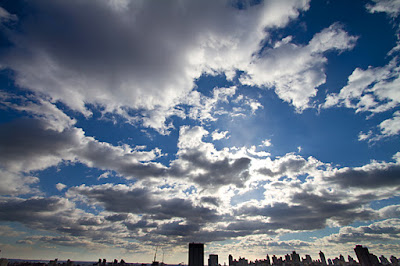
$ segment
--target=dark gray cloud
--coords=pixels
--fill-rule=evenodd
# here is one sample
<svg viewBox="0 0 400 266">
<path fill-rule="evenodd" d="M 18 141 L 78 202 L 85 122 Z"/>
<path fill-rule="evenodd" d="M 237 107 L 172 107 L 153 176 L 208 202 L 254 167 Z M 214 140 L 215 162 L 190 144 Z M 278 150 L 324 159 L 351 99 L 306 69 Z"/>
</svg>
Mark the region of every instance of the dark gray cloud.
<svg viewBox="0 0 400 266">
<path fill-rule="evenodd" d="M 259 44 L 266 36 L 264 29 L 270 27 L 281 27 L 299 15 L 299 11 L 308 10 L 308 1 L 298 1 L 286 0 L 277 4 L 272 1 L 253 6 L 248 6 L 245 12 L 240 12 L 231 1 L 172 1 L 166 4 L 154 0 L 137 2 L 111 1 L 99 1 L 88 3 L 75 0 L 65 2 L 44 0 L 36 2 L 17 1 L 24 6 L 24 12 L 11 13 L 5 10 L 7 17 L 14 18 L 18 26 L 1 28 L 11 45 L 1 54 L 2 67 L 13 69 L 16 85 L 50 97 L 53 101 L 60 101 L 73 109 L 90 116 L 87 103 L 99 106 L 106 112 L 115 112 L 125 117 L 132 123 L 140 121 L 144 126 L 155 128 L 164 134 L 169 126 L 165 125 L 166 117 L 180 113 L 174 107 L 194 86 L 194 80 L 206 72 L 221 71 L 232 75 L 236 69 L 244 68 L 252 59 L 252 54 L 260 49 Z M 133 117 L 129 114 L 130 109 L 141 110 L 140 115 Z M 5 1 L 4 7 L 10 6 L 9 1 Z"/>
<path fill-rule="evenodd" d="M 220 205 L 219 198 L 210 196 L 206 197 L 202 197 L 201 199 L 201 202 L 205 203 L 209 203 L 217 207 Z"/>
<path fill-rule="evenodd" d="M 90 137 L 86 137 L 82 129 L 76 128 L 66 128 L 61 131 L 54 130 L 48 127 L 48 123 L 42 120 L 30 119 L 23 119 L 0 125 L 0 165 L 8 170 L 17 172 L 22 171 L 41 170 L 56 165 L 64 160 L 69 161 L 73 161 L 77 160 L 91 167 L 95 167 L 106 170 L 114 170 L 128 178 L 143 178 L 151 176 L 161 177 L 165 172 L 165 168 L 159 164 L 150 162 L 139 162 L 151 160 L 157 157 L 156 151 L 133 151 L 125 150 L 124 147 L 116 146 L 103 142 L 100 142 Z"/>
<path fill-rule="evenodd" d="M 397 218 L 393 219 L 389 219 L 373 223 L 367 226 L 351 227 L 344 227 L 340 229 L 339 233 L 330 235 L 325 239 L 334 243 L 357 243 L 369 241 L 382 241 L 387 242 L 393 240 L 397 240 L 400 236 L 400 220 Z"/>
<path fill-rule="evenodd" d="M 169 198 L 165 199 L 158 195 L 152 195 L 155 193 L 146 188 L 135 188 L 131 189 L 126 186 L 112 186 L 109 184 L 99 186 L 91 187 L 82 186 L 71 188 L 68 192 L 71 197 L 78 195 L 83 195 L 93 204 L 99 204 L 104 207 L 107 211 L 119 213 L 130 213 L 142 215 L 147 215 L 153 219 L 158 220 L 168 220 L 175 217 L 185 218 L 188 221 L 195 222 L 200 224 L 217 220 L 218 217 L 215 210 L 200 206 L 196 206 L 190 199 L 176 198 Z"/>
<path fill-rule="evenodd" d="M 330 183 L 337 184 L 345 188 L 350 187 L 371 189 L 387 187 L 396 187 L 400 186 L 400 165 L 396 164 L 388 163 L 390 164 L 372 164 L 365 167 L 357 168 L 344 168 L 338 171 L 334 174 L 324 179 Z"/>
<path fill-rule="evenodd" d="M 158 157 L 159 150 L 145 151 L 130 150 L 122 146 L 114 146 L 108 143 L 98 141 L 91 137 L 87 137 L 82 129 L 71 127 L 67 127 L 60 131 L 48 127 L 49 123 L 43 120 L 31 119 L 23 119 L 0 125 L 0 165 L 8 170 L 16 172 L 25 172 L 44 169 L 50 166 L 54 166 L 64 161 L 80 162 L 90 167 L 94 167 L 104 170 L 113 170 L 128 179 L 145 179 L 153 177 L 158 178 L 162 177 L 185 178 L 204 187 L 217 188 L 224 185 L 233 184 L 241 188 L 249 177 L 249 170 L 251 159 L 245 157 L 236 159 L 227 157 L 216 160 L 207 156 L 206 152 L 199 147 L 191 149 L 183 149 L 180 153 L 179 158 L 173 162 L 170 168 L 152 161 Z M 203 173 L 198 173 L 199 169 Z"/>
<path fill-rule="evenodd" d="M 0 164 L 7 169 L 16 171 L 21 170 L 30 170 L 43 169 L 47 167 L 58 163 L 63 159 L 73 159 L 73 156 L 65 153 L 72 147 L 79 146 L 80 142 L 79 133 L 79 129 L 67 129 L 62 132 L 51 130 L 46 130 L 47 123 L 39 120 L 23 119 L 0 125 Z"/>
<path fill-rule="evenodd" d="M 215 161 L 207 157 L 206 153 L 199 150 L 193 149 L 188 150 L 184 150 L 180 156 L 178 163 L 173 165 L 171 171 L 175 173 L 181 171 L 180 175 L 188 174 L 194 182 L 204 187 L 213 186 L 217 187 L 222 185 L 233 184 L 241 188 L 250 176 L 248 170 L 250 165 L 251 159 L 245 157 L 236 159 L 225 158 Z M 176 170 L 182 162 L 179 160 L 190 163 L 190 167 L 185 170 L 182 169 L 177 171 Z M 190 173 L 195 169 L 200 169 L 206 172 L 205 173 L 197 174 Z"/>
<path fill-rule="evenodd" d="M 326 194 L 318 195 L 313 192 L 303 191 L 293 193 L 286 202 L 276 202 L 270 205 L 258 206 L 245 204 L 235 210 L 235 215 L 254 216 L 262 216 L 270 218 L 268 223 L 260 223 L 260 228 L 264 228 L 270 230 L 284 229 L 295 230 L 312 230 L 325 228 L 329 221 L 334 221 L 342 225 L 347 225 L 355 221 L 366 221 L 378 218 L 379 214 L 375 211 L 363 206 L 371 201 L 371 197 L 362 199 L 356 197 L 351 199 L 343 194 Z M 246 223 L 233 223 L 229 226 L 234 226 L 238 230 L 242 225 L 244 230 L 248 230 Z"/>
</svg>

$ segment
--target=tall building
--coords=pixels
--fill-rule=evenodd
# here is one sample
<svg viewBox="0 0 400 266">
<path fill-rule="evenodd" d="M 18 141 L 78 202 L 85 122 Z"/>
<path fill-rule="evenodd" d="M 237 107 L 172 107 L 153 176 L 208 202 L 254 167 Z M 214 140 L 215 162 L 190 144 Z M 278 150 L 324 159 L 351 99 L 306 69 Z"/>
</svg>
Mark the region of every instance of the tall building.
<svg viewBox="0 0 400 266">
<path fill-rule="evenodd" d="M 188 266 L 204 266 L 204 244 L 202 243 L 189 243 L 189 253 Z"/>
<path fill-rule="evenodd" d="M 208 262 L 208 266 L 218 266 L 218 255 L 214 254 L 210 254 L 209 257 Z"/>
<path fill-rule="evenodd" d="M 321 262 L 323 265 L 327 265 L 326 259 L 324 254 L 321 250 L 319 253 L 319 254 L 321 261 Z"/>
<path fill-rule="evenodd" d="M 233 263 L 233 258 L 231 254 L 229 254 L 228 259 L 229 262 L 229 266 L 232 266 L 233 265 L 232 261 Z"/>
<path fill-rule="evenodd" d="M 269 255 L 267 253 L 266 259 L 267 265 L 271 265 L 271 263 Z"/>
<path fill-rule="evenodd" d="M 359 262 L 361 265 L 362 266 L 373 266 L 371 259 L 370 252 L 369 254 L 368 248 L 364 247 L 363 247 L 360 245 L 356 245 L 356 246 L 354 249 L 355 252 Z"/>
<path fill-rule="evenodd" d="M 295 263 L 300 263 L 300 256 L 301 255 L 297 254 L 294 250 L 291 255 L 292 262 Z"/>
</svg>

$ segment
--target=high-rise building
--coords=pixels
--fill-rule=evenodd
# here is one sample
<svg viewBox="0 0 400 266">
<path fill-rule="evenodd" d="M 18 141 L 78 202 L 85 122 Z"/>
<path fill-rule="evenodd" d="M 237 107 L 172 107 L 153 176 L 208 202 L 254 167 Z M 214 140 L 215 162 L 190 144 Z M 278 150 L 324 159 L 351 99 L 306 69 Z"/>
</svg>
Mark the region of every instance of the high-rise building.
<svg viewBox="0 0 400 266">
<path fill-rule="evenodd" d="M 319 254 L 321 261 L 321 262 L 323 265 L 327 265 L 326 259 L 324 254 L 321 250 L 319 253 Z"/>
<path fill-rule="evenodd" d="M 373 263 L 372 263 L 370 254 L 367 247 L 363 247 L 360 245 L 356 245 L 356 247 L 354 249 L 355 252 L 359 262 L 361 265 L 362 266 L 373 266 Z"/>
<path fill-rule="evenodd" d="M 381 262 L 382 265 L 386 265 L 390 264 L 387 258 L 383 255 L 382 254 L 379 258 Z"/>
<path fill-rule="evenodd" d="M 204 244 L 202 243 L 189 243 L 189 253 L 188 266 L 204 266 Z"/>
<path fill-rule="evenodd" d="M 233 265 L 232 261 L 233 263 L 233 258 L 231 254 L 229 254 L 228 259 L 229 262 L 229 266 L 232 266 Z"/>
<path fill-rule="evenodd" d="M 297 254 L 294 250 L 291 255 L 292 262 L 295 263 L 300 263 L 300 256 L 301 255 Z"/>
<path fill-rule="evenodd" d="M 267 253 L 266 260 L 267 265 L 271 265 L 271 263 L 269 255 Z"/>
<path fill-rule="evenodd" d="M 210 254 L 209 257 L 208 262 L 208 266 L 218 266 L 218 255 L 214 254 Z"/>
</svg>

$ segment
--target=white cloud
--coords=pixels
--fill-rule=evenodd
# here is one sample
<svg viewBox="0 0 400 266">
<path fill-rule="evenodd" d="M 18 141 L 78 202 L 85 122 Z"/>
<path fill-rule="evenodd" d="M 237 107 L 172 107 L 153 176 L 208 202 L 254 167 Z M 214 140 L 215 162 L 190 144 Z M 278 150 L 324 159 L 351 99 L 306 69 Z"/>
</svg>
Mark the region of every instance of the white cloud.
<svg viewBox="0 0 400 266">
<path fill-rule="evenodd" d="M 267 139 L 262 141 L 262 145 L 259 146 L 262 146 L 268 147 L 272 146 L 271 139 Z"/>
<path fill-rule="evenodd" d="M 367 4 L 366 7 L 369 12 L 373 13 L 380 12 L 384 12 L 388 14 L 389 16 L 393 17 L 397 17 L 400 11 L 400 1 L 398 0 L 371 0 L 375 3 L 371 4 Z"/>
<path fill-rule="evenodd" d="M 398 135 L 400 132 L 400 111 L 396 111 L 391 119 L 388 119 L 380 123 L 379 127 L 381 130 L 381 134 L 384 136 L 391 136 Z"/>
<path fill-rule="evenodd" d="M 65 184 L 61 183 L 57 183 L 56 186 L 57 190 L 61 191 L 67 187 Z"/>
<path fill-rule="evenodd" d="M 260 42 L 267 36 L 265 28 L 283 27 L 291 20 L 296 18 L 300 12 L 309 8 L 309 0 L 287 0 L 283 1 L 266 1 L 256 6 L 247 6 L 246 10 L 240 11 L 225 1 L 173 1 L 167 4 L 161 4 L 157 1 L 126 2 L 122 1 L 110 1 L 82 2 L 78 1 L 56 2 L 32 2 L 26 8 L 33 7 L 42 15 L 33 20 L 28 12 L 19 22 L 26 31 L 24 35 L 10 30 L 10 42 L 18 44 L 2 57 L 3 67 L 14 70 L 16 85 L 47 96 L 53 102 L 60 101 L 72 109 L 88 116 L 92 115 L 88 104 L 100 107 L 105 113 L 113 112 L 124 117 L 133 123 L 140 121 L 147 127 L 153 127 L 161 133 L 166 134 L 171 125 L 165 125 L 166 117 L 179 113 L 175 108 L 194 87 L 194 80 L 204 73 L 214 74 L 224 72 L 232 77 L 236 69 L 241 69 L 248 64 L 252 54 L 258 51 Z M 140 110 L 140 115 L 133 114 L 132 110 Z M 4 10 L 2 18 L 8 17 L 8 12 Z M 253 103 L 251 107 L 255 110 L 260 107 Z M 63 31 L 63 36 L 56 33 Z M 52 21 L 51 26 L 47 22 Z"/>
<path fill-rule="evenodd" d="M 27 193 L 34 194 L 39 193 L 38 189 L 33 186 L 39 182 L 39 178 L 33 176 L 16 173 L 2 169 L 0 167 L 0 195 L 12 195 L 29 194 Z"/>
<path fill-rule="evenodd" d="M 212 139 L 214 140 L 229 139 L 229 136 L 226 135 L 230 132 L 226 131 L 221 131 L 215 130 L 212 134 Z"/>
<path fill-rule="evenodd" d="M 0 22 L 5 22 L 18 20 L 18 17 L 16 15 L 12 14 L 11 14 L 6 10 L 4 8 L 0 7 Z"/>
<path fill-rule="evenodd" d="M 397 88 L 400 81 L 399 76 L 399 68 L 397 65 L 397 59 L 393 59 L 390 63 L 383 67 L 371 68 L 370 66 L 366 71 L 359 68 L 355 69 L 352 74 L 348 78 L 348 82 L 346 86 L 342 88 L 338 94 L 334 93 L 327 95 L 323 108 L 328 108 L 336 106 L 342 106 L 354 109 L 358 112 L 367 112 L 377 113 L 384 112 L 398 105 L 400 101 L 400 96 L 396 88 Z"/>
<path fill-rule="evenodd" d="M 46 125 L 46 129 L 56 130 L 60 132 L 67 128 L 71 127 L 76 124 L 76 119 L 71 118 L 58 108 L 52 103 L 48 101 L 32 95 L 23 96 L 19 96 L 4 92 L 0 92 L 0 104 L 12 109 L 16 110 L 20 112 L 26 112 L 38 119 L 42 120 Z"/>
<path fill-rule="evenodd" d="M 304 46 L 291 43 L 286 39 L 280 42 L 278 46 L 264 49 L 260 56 L 252 60 L 251 64 L 246 67 L 246 73 L 241 76 L 240 81 L 245 84 L 250 85 L 255 85 L 270 88 L 274 88 L 278 96 L 282 99 L 292 104 L 299 112 L 311 106 L 310 99 L 316 95 L 318 86 L 325 83 L 326 77 L 324 70 L 327 60 L 323 55 L 326 52 L 332 50 L 342 51 L 352 49 L 358 37 L 350 36 L 342 29 L 341 24 L 333 24 L 328 28 L 316 34 L 308 44 Z"/>
<path fill-rule="evenodd" d="M 393 58 L 386 66 L 376 68 L 370 67 L 365 71 L 359 68 L 355 69 L 348 79 L 347 85 L 341 89 L 339 93 L 328 94 L 325 103 L 321 106 L 324 108 L 338 107 L 342 106 L 348 108 L 355 109 L 356 113 L 362 112 L 379 113 L 386 112 L 400 105 L 400 94 L 397 89 L 400 85 L 400 69 L 397 58 Z M 399 112 L 395 112 L 392 118 L 381 122 L 379 126 L 380 134 L 373 134 L 372 132 L 366 133 L 361 132 L 359 135 L 359 140 L 364 140 L 369 139 L 373 141 L 379 140 L 383 137 L 387 137 L 396 135 L 400 132 L 398 117 Z"/>
<path fill-rule="evenodd" d="M 398 88 L 400 85 L 400 69 L 397 56 L 394 56 L 389 63 L 381 67 L 375 67 L 369 66 L 367 70 L 356 68 L 348 78 L 347 85 L 341 89 L 339 93 L 332 93 L 327 95 L 325 103 L 321 105 L 323 108 L 340 107 L 355 109 L 356 113 L 363 112 L 369 112 L 373 114 L 385 112 L 397 107 L 400 103 L 400 94 Z M 378 125 L 380 132 L 375 134 L 371 129 L 368 133 L 360 132 L 358 137 L 359 141 L 377 141 L 383 138 L 398 135 L 400 131 L 398 124 L 398 112 L 394 112 L 393 118 L 385 120 Z M 374 3 L 370 3 L 366 4 L 366 8 L 370 13 L 385 12 L 389 16 L 393 18 L 398 16 L 400 9 L 400 1 L 396 0 L 373 0 Z M 400 48 L 399 36 L 396 32 L 397 44 L 388 54 L 390 56 L 397 54 Z"/>
</svg>

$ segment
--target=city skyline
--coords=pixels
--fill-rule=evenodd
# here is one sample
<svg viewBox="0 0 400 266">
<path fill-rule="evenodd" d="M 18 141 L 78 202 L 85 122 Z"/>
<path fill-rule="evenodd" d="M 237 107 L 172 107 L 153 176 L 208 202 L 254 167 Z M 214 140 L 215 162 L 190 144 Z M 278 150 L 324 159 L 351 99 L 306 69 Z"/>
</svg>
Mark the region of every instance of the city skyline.
<svg viewBox="0 0 400 266">
<path fill-rule="evenodd" d="M 187 263 L 187 243 L 204 243 L 205 254 L 217 254 L 222 265 L 233 251 L 249 260 L 264 258 L 268 253 L 283 257 L 291 251 L 317 258 L 322 250 L 327 258 L 354 256 L 354 246 L 361 244 L 375 254 L 399 257 L 400 243 L 400 0 L 118 0 L 87 1 L 83 0 L 0 0 L 0 248 L 2 257 L 32 259 L 63 259 L 95 261 L 100 257 L 109 261 L 150 262 L 156 253 L 167 264 Z"/>
</svg>

